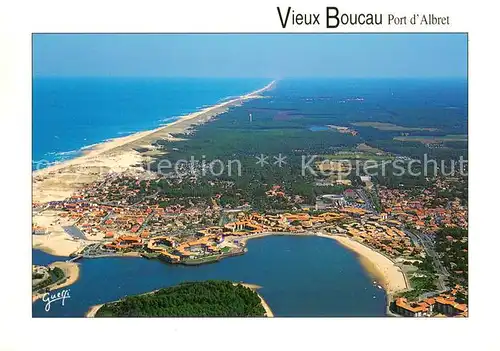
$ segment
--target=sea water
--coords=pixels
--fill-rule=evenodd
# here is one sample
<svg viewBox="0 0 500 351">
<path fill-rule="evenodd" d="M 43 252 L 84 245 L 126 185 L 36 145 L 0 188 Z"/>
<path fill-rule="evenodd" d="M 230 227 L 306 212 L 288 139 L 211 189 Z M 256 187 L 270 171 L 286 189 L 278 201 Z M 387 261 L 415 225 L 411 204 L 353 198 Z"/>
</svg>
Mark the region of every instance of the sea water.
<svg viewBox="0 0 500 351">
<path fill-rule="evenodd" d="M 33 79 L 33 145 L 32 154 L 33 170 L 45 167 L 53 163 L 73 158 L 81 154 L 82 148 L 113 138 L 125 136 L 137 132 L 152 129 L 174 121 L 181 116 L 194 112 L 237 96 L 243 95 L 264 87 L 272 79 L 202 78 L 118 78 L 114 77 L 84 78 L 65 78 L 40 77 Z"/>
</svg>

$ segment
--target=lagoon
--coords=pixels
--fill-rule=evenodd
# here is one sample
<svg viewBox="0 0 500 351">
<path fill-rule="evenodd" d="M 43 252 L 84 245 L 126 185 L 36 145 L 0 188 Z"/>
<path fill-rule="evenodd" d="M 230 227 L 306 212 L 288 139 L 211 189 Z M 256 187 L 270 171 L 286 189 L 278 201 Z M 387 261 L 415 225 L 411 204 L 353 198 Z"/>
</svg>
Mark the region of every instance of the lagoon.
<svg viewBox="0 0 500 351">
<path fill-rule="evenodd" d="M 309 127 L 309 130 L 314 132 L 321 131 L 326 131 L 330 129 L 329 127 L 325 126 L 320 126 L 314 125 Z"/>
<path fill-rule="evenodd" d="M 33 304 L 33 317 L 82 317 L 90 306 L 116 300 L 128 295 L 138 294 L 188 281 L 195 281 L 213 279 L 222 279 L 256 284 L 262 286 L 259 292 L 269 305 L 276 317 L 298 316 L 309 317 L 386 316 L 386 296 L 385 291 L 377 287 L 372 278 L 364 269 L 356 255 L 335 241 L 327 238 L 316 237 L 271 236 L 252 240 L 247 243 L 248 252 L 244 255 L 225 259 L 218 263 L 196 266 L 169 265 L 160 261 L 129 257 L 117 258 L 84 259 L 80 261 L 80 278 L 76 283 L 70 286 L 71 298 L 66 300 L 64 307 L 56 303 L 52 304 L 49 312 L 44 311 L 44 302 L 38 301 Z M 33 250 L 33 264 L 44 264 L 64 258 L 49 255 L 37 250 Z"/>
</svg>

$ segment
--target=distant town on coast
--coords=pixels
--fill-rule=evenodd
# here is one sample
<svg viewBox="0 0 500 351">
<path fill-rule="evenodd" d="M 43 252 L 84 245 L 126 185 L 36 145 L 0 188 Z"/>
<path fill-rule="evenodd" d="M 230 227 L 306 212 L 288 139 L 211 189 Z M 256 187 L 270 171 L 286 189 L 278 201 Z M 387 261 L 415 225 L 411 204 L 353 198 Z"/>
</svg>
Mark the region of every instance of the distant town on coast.
<svg viewBox="0 0 500 351">
<path fill-rule="evenodd" d="M 40 317 L 468 317 L 468 119 L 467 36 L 459 34 L 261 35 L 239 34 L 203 35 L 167 34 L 163 35 L 37 34 L 33 39 L 32 315 Z M 131 58 L 122 55 L 138 44 L 143 49 Z M 200 57 L 193 56 L 192 48 L 212 48 Z M 310 57 L 298 56 L 299 46 L 310 50 Z M 251 53 L 258 49 L 262 57 L 256 63 Z M 92 61 L 81 53 L 93 51 Z"/>
</svg>

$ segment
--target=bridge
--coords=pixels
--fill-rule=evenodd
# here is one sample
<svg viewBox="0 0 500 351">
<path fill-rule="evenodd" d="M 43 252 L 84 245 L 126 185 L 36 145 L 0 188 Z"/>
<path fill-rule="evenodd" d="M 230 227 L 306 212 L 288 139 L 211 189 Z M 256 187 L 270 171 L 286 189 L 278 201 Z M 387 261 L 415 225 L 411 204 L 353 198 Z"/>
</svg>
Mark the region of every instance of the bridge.
<svg viewBox="0 0 500 351">
<path fill-rule="evenodd" d="M 84 255 L 78 254 L 80 255 L 77 255 L 69 260 L 65 261 L 68 262 L 73 262 L 78 260 L 84 257 L 82 256 Z"/>
</svg>

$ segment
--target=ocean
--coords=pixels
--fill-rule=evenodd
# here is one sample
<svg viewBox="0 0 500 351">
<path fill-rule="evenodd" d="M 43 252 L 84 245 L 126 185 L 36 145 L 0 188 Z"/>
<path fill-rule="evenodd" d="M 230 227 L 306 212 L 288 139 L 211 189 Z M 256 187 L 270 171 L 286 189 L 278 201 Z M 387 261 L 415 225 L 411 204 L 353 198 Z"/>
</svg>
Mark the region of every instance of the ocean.
<svg viewBox="0 0 500 351">
<path fill-rule="evenodd" d="M 51 164 L 76 157 L 81 154 L 82 149 L 109 139 L 129 135 L 136 132 L 152 129 L 175 120 L 179 117 L 234 97 L 242 95 L 264 87 L 272 79 L 172 78 L 65 78 L 39 77 L 33 79 L 33 123 L 32 170 L 43 168 Z"/>
<path fill-rule="evenodd" d="M 248 251 L 245 255 L 224 259 L 218 263 L 195 266 L 169 265 L 158 260 L 150 260 L 143 258 L 114 258 L 84 259 L 80 260 L 80 276 L 78 281 L 65 289 L 70 289 L 70 298 L 66 300 L 64 306 L 57 302 L 52 303 L 49 312 L 44 311 L 45 303 L 40 300 L 33 304 L 32 311 L 34 317 L 82 317 L 91 306 L 120 299 L 127 295 L 134 295 L 177 284 L 186 281 L 196 281 L 212 279 L 219 279 L 256 284 L 262 286 L 259 291 L 277 317 L 309 317 L 386 316 L 386 295 L 384 290 L 379 288 L 360 263 L 356 255 L 332 239 L 316 237 L 273 236 L 250 240 L 247 242 Z M 33 264 L 45 264 L 66 259 L 62 257 L 52 256 L 37 250 L 33 250 Z"/>
</svg>

